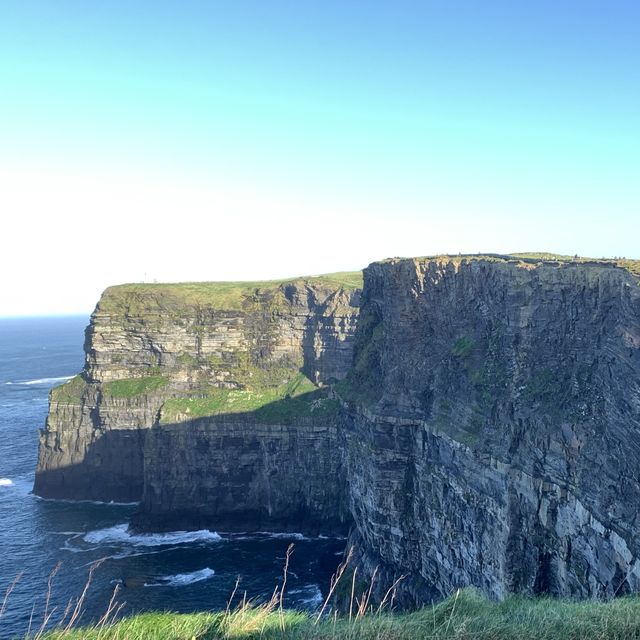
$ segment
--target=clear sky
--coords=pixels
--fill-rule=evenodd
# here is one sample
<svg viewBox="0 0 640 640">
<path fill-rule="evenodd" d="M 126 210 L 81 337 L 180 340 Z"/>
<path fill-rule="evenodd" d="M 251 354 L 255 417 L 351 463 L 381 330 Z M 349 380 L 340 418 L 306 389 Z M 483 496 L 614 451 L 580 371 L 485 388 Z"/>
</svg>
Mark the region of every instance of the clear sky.
<svg viewBox="0 0 640 640">
<path fill-rule="evenodd" d="M 2 215 L 0 315 L 88 312 L 107 285 L 131 281 L 257 279 L 354 269 L 388 256 L 458 252 L 539 250 L 597 256 L 640 257 L 640 3 L 636 0 L 423 0 L 217 1 L 203 0 L 3 0 L 0 6 L 0 211 Z"/>
</svg>

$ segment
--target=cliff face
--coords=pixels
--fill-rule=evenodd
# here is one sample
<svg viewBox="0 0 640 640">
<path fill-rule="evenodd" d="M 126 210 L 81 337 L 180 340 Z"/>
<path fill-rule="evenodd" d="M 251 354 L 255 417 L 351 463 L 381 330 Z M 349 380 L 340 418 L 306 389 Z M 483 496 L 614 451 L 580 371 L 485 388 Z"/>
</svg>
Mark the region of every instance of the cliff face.
<svg viewBox="0 0 640 640">
<path fill-rule="evenodd" d="M 359 561 L 369 576 L 378 565 L 386 583 L 401 574 L 407 575 L 402 587 L 404 602 L 417 603 L 449 595 L 457 586 L 474 585 L 499 598 L 509 591 L 578 596 L 610 596 L 640 589 L 638 506 L 640 502 L 638 463 L 640 451 L 640 290 L 637 279 L 624 269 L 602 264 L 531 264 L 504 261 L 403 260 L 371 265 L 366 273 L 354 368 L 344 388 L 350 409 L 345 424 L 348 443 L 346 467 Z"/>
<path fill-rule="evenodd" d="M 223 531 L 276 529 L 327 533 L 345 531 L 349 524 L 360 578 L 375 575 L 379 598 L 400 574 L 399 601 L 408 606 L 446 597 L 456 588 L 473 584 L 498 599 L 508 592 L 607 597 L 640 590 L 640 476 L 640 292 L 637 263 L 558 261 L 491 256 L 473 259 L 449 258 L 390 260 L 366 268 L 362 297 L 353 275 L 261 284 L 128 285 L 106 291 L 87 331 L 84 374 L 52 392 L 49 418 L 42 439 L 35 492 L 50 497 L 142 501 L 135 524 L 142 528 L 212 527 Z"/>
<path fill-rule="evenodd" d="M 323 463 L 303 465 L 315 447 L 330 449 L 335 435 L 334 418 L 336 403 L 322 386 L 344 376 L 350 364 L 359 297 L 359 273 L 338 275 L 276 283 L 223 283 L 167 285 L 126 285 L 106 290 L 93 315 L 85 340 L 86 365 L 81 375 L 51 392 L 49 417 L 41 438 L 35 492 L 43 497 L 137 502 L 143 498 L 150 518 L 180 504 L 183 517 L 191 505 L 194 519 L 204 519 L 199 507 L 209 488 L 220 489 L 213 476 L 228 479 L 224 471 L 230 464 L 237 476 L 228 482 L 263 484 L 262 478 L 275 474 L 273 464 L 283 462 L 288 455 L 302 466 L 282 465 L 277 481 L 294 472 L 311 476 L 320 471 L 330 471 L 335 478 L 339 459 L 322 455 Z M 235 508 L 256 516 L 263 496 L 258 492 L 241 502 L 234 498 Z M 298 513 L 317 498 L 283 499 L 291 513 Z M 313 494 L 300 478 L 290 485 L 297 495 Z M 261 521 L 290 517 L 277 513 L 268 502 Z M 331 505 L 343 504 L 335 488 L 325 485 L 317 490 L 332 493 Z M 172 484 L 189 480 L 190 502 L 184 502 L 186 488 Z M 145 492 L 145 458 L 149 491 Z M 278 453 L 272 462 L 268 451 L 273 449 Z M 209 501 L 209 514 L 219 513 Z M 335 506 L 335 519 L 340 521 L 339 506 Z M 294 413 L 304 419 L 296 422 L 290 418 Z M 193 450 L 169 448 L 193 445 Z"/>
</svg>

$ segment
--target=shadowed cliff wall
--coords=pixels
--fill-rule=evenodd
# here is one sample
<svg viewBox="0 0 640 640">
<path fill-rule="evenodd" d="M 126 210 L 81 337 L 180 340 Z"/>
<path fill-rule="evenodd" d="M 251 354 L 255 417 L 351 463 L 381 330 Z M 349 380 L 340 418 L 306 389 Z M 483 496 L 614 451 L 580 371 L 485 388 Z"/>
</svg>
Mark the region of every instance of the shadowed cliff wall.
<svg viewBox="0 0 640 640">
<path fill-rule="evenodd" d="M 365 286 L 355 350 L 355 364 L 341 391 L 348 405 L 345 433 L 348 442 L 345 466 L 355 527 L 353 537 L 361 566 L 370 576 L 378 565 L 383 575 L 381 586 L 403 573 L 407 576 L 401 587 L 404 603 L 415 604 L 449 595 L 455 588 L 473 584 L 498 599 L 510 591 L 575 596 L 611 596 L 640 589 L 638 509 L 640 494 L 638 467 L 640 448 L 640 293 L 637 277 L 610 264 L 523 264 L 516 261 L 397 260 L 371 265 L 365 272 Z"/>
</svg>

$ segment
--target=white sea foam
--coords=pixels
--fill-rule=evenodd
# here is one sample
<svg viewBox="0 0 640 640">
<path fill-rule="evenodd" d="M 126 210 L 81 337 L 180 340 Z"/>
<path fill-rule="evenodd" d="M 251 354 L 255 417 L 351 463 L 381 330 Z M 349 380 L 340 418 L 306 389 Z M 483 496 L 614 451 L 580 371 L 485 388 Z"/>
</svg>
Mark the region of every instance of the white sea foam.
<svg viewBox="0 0 640 640">
<path fill-rule="evenodd" d="M 319 534 L 316 536 L 307 536 L 298 532 L 280 532 L 258 531 L 259 532 L 251 533 L 231 534 L 232 539 L 248 540 L 259 539 L 273 539 L 296 540 L 300 541 L 307 540 L 346 540 L 347 538 L 343 536 L 338 536 Z"/>
<path fill-rule="evenodd" d="M 216 542 L 222 539 L 217 533 L 208 530 L 188 531 L 182 531 L 148 534 L 133 534 L 129 532 L 127 523 L 86 533 L 83 541 L 93 544 L 121 545 L 126 544 L 135 546 L 150 547 L 201 542 Z"/>
<path fill-rule="evenodd" d="M 275 532 L 260 531 L 253 533 L 230 534 L 230 540 L 257 540 L 274 539 L 297 540 L 309 540 L 302 533 L 290 532 Z"/>
<path fill-rule="evenodd" d="M 0 478 L 0 486 L 11 486 L 13 485 L 13 481 L 11 479 L 5 478 Z"/>
<path fill-rule="evenodd" d="M 144 584 L 145 587 L 158 586 L 172 586 L 170 587 L 184 586 L 209 579 L 215 574 L 214 570 L 209 568 L 205 568 L 200 570 L 189 573 L 185 573 L 159 577 L 153 582 Z"/>
<path fill-rule="evenodd" d="M 286 539 L 301 540 L 305 540 L 306 538 L 302 533 L 292 532 L 269 532 L 261 531 L 256 533 L 263 535 L 270 538 L 277 539 Z"/>
<path fill-rule="evenodd" d="M 13 382 L 14 381 L 5 382 L 6 385 L 34 385 L 55 384 L 55 383 L 67 381 L 73 378 L 75 376 L 60 376 L 58 377 L 48 377 L 30 380 Z"/>
<path fill-rule="evenodd" d="M 23 382 L 22 384 L 29 385 L 51 384 L 55 384 L 55 383 L 67 381 L 73 378 L 75 376 L 70 376 L 48 377 L 44 378 L 31 380 Z"/>
</svg>

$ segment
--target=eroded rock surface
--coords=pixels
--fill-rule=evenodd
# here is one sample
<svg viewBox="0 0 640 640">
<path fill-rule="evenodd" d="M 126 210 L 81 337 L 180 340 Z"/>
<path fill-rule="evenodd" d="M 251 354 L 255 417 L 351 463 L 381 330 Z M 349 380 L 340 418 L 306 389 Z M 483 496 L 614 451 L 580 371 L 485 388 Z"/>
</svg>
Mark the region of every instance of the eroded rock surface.
<svg viewBox="0 0 640 640">
<path fill-rule="evenodd" d="M 405 602 L 416 604 L 449 595 L 455 588 L 472 584 L 499 599 L 508 592 L 547 593 L 569 596 L 612 596 L 640 589 L 638 510 L 640 506 L 640 353 L 636 337 L 640 329 L 640 288 L 636 277 L 610 264 L 521 264 L 505 261 L 401 260 L 371 265 L 365 272 L 365 284 L 354 370 L 348 379 L 350 400 L 345 425 L 348 441 L 346 470 L 355 529 L 352 537 L 362 566 L 370 576 L 377 565 L 384 576 L 381 586 L 401 574 L 407 576 L 401 587 Z"/>
</svg>

